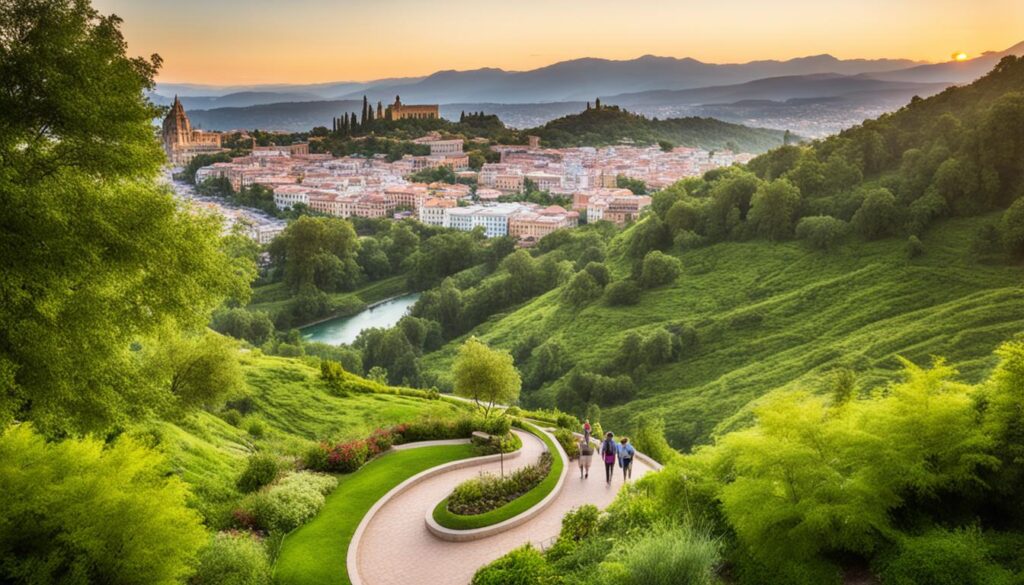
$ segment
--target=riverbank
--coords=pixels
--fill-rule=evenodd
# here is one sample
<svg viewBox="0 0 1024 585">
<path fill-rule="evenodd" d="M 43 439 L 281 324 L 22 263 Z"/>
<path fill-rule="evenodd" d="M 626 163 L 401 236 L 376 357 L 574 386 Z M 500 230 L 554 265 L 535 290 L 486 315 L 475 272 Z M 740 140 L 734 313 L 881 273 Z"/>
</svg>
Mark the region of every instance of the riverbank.
<svg viewBox="0 0 1024 585">
<path fill-rule="evenodd" d="M 374 328 L 390 328 L 406 315 L 420 297 L 420 293 L 408 293 L 406 294 L 375 302 L 356 314 L 322 320 L 301 328 L 303 338 L 310 341 L 336 345 L 353 343 L 363 330 Z"/>
<path fill-rule="evenodd" d="M 297 328 L 304 328 L 333 319 L 350 317 L 384 302 L 410 293 L 407 287 L 407 277 L 403 274 L 373 282 L 353 291 L 327 293 L 332 305 L 338 308 L 329 315 L 322 316 L 308 322 L 291 324 Z M 246 308 L 251 311 L 264 311 L 276 322 L 277 315 L 288 308 L 294 297 L 292 293 L 282 281 L 253 287 L 253 295 L 250 303 Z"/>
</svg>

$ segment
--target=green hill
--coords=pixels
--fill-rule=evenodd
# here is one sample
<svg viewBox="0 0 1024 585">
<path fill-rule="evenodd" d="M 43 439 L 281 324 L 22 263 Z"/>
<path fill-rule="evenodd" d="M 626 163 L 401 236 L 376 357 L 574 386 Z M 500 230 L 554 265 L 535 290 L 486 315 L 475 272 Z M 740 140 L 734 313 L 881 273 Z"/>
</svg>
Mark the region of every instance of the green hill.
<svg viewBox="0 0 1024 585">
<path fill-rule="evenodd" d="M 526 134 L 541 136 L 543 145 L 552 147 L 595 146 L 613 145 L 625 142 L 647 145 L 666 142 L 676 145 L 698 147 L 711 150 L 728 148 L 740 152 L 758 153 L 783 145 L 784 132 L 729 123 L 715 119 L 692 117 L 657 120 L 631 113 L 614 106 L 603 106 L 599 108 L 590 108 L 580 113 L 555 119 L 540 127 L 525 131 Z"/>
<path fill-rule="evenodd" d="M 192 486 L 192 503 L 214 527 L 225 523 L 227 514 L 241 497 L 234 484 L 245 467 L 248 457 L 258 452 L 296 459 L 309 447 L 319 441 L 343 441 L 368 436 L 374 429 L 411 421 L 424 416 L 444 416 L 456 413 L 460 408 L 451 402 L 380 393 L 352 393 L 345 397 L 329 393 L 319 378 L 319 369 L 300 360 L 260 355 L 257 351 L 242 355 L 242 366 L 249 393 L 247 398 L 231 403 L 219 415 L 199 410 L 178 421 L 155 421 L 134 432 L 144 437 L 166 455 L 170 470 Z M 373 384 L 351 375 L 353 382 L 369 386 Z"/>
<path fill-rule="evenodd" d="M 897 355 L 925 364 L 932 355 L 943 355 L 960 368 L 964 380 L 979 381 L 992 365 L 995 345 L 1024 329 L 1024 297 L 1019 266 L 978 265 L 967 251 L 976 229 L 989 218 L 948 220 L 923 237 L 926 254 L 908 261 L 903 240 L 850 241 L 828 254 L 807 249 L 801 243 L 729 242 L 674 254 L 683 262 L 683 274 L 671 285 L 643 292 L 635 306 L 611 307 L 601 300 L 579 310 L 563 305 L 558 289 L 493 318 L 471 332 L 491 344 L 512 350 L 531 337 L 559 345 L 579 370 L 598 371 L 613 363 L 625 336 L 630 332 L 649 333 L 670 324 L 693 327 L 697 340 L 677 361 L 655 367 L 637 377 L 637 399 L 623 405 L 601 407 L 605 429 L 629 429 L 635 416 L 654 413 L 666 420 L 668 438 L 679 448 L 706 441 L 716 428 L 736 418 L 749 402 L 773 388 L 803 384 L 820 389 L 827 387 L 832 370 L 842 367 L 856 371 L 858 388 L 866 389 L 895 376 L 901 370 Z M 438 352 L 424 356 L 423 367 L 444 381 L 460 337 Z M 571 371 L 526 399 L 529 403 L 551 405 L 572 376 Z M 628 276 L 629 262 L 622 258 L 612 264 L 616 277 Z M 612 248 L 632 235 L 629 229 L 612 242 Z M 535 357 L 518 364 L 525 371 L 534 366 Z"/>
</svg>

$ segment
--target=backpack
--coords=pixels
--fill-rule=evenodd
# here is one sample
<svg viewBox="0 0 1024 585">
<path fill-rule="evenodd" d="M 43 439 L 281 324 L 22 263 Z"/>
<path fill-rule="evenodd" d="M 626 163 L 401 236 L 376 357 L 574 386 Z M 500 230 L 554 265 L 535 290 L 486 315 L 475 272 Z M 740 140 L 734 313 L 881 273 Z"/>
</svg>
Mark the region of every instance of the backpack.
<svg viewBox="0 0 1024 585">
<path fill-rule="evenodd" d="M 609 441 L 605 440 L 602 446 L 602 450 L 604 453 L 603 457 L 605 463 L 614 463 L 616 456 L 616 447 L 614 442 Z"/>
</svg>

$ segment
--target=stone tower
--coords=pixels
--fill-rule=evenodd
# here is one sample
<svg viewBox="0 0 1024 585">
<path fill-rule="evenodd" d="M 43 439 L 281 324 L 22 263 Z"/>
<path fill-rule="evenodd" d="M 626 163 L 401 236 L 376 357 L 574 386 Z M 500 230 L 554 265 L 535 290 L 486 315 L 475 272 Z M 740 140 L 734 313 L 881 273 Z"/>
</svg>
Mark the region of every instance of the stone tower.
<svg viewBox="0 0 1024 585">
<path fill-rule="evenodd" d="M 163 122 L 162 129 L 162 135 L 165 151 L 169 154 L 173 152 L 176 146 L 188 145 L 192 139 L 192 130 L 190 122 L 180 101 L 177 95 L 175 95 L 174 102 Z"/>
</svg>

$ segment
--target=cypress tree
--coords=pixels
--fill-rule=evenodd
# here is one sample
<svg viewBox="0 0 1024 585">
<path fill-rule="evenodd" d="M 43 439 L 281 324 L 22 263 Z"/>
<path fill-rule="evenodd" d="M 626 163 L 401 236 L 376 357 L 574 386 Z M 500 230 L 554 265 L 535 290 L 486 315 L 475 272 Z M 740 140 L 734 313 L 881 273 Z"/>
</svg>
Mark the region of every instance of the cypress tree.
<svg viewBox="0 0 1024 585">
<path fill-rule="evenodd" d="M 360 120 L 360 125 L 365 125 L 368 120 L 368 115 L 369 109 L 368 100 L 365 94 L 363 98 L 362 109 L 362 114 Z"/>
<path fill-rule="evenodd" d="M 459 122 L 461 123 L 465 122 L 466 115 L 464 110 L 462 110 L 460 116 Z"/>
</svg>

